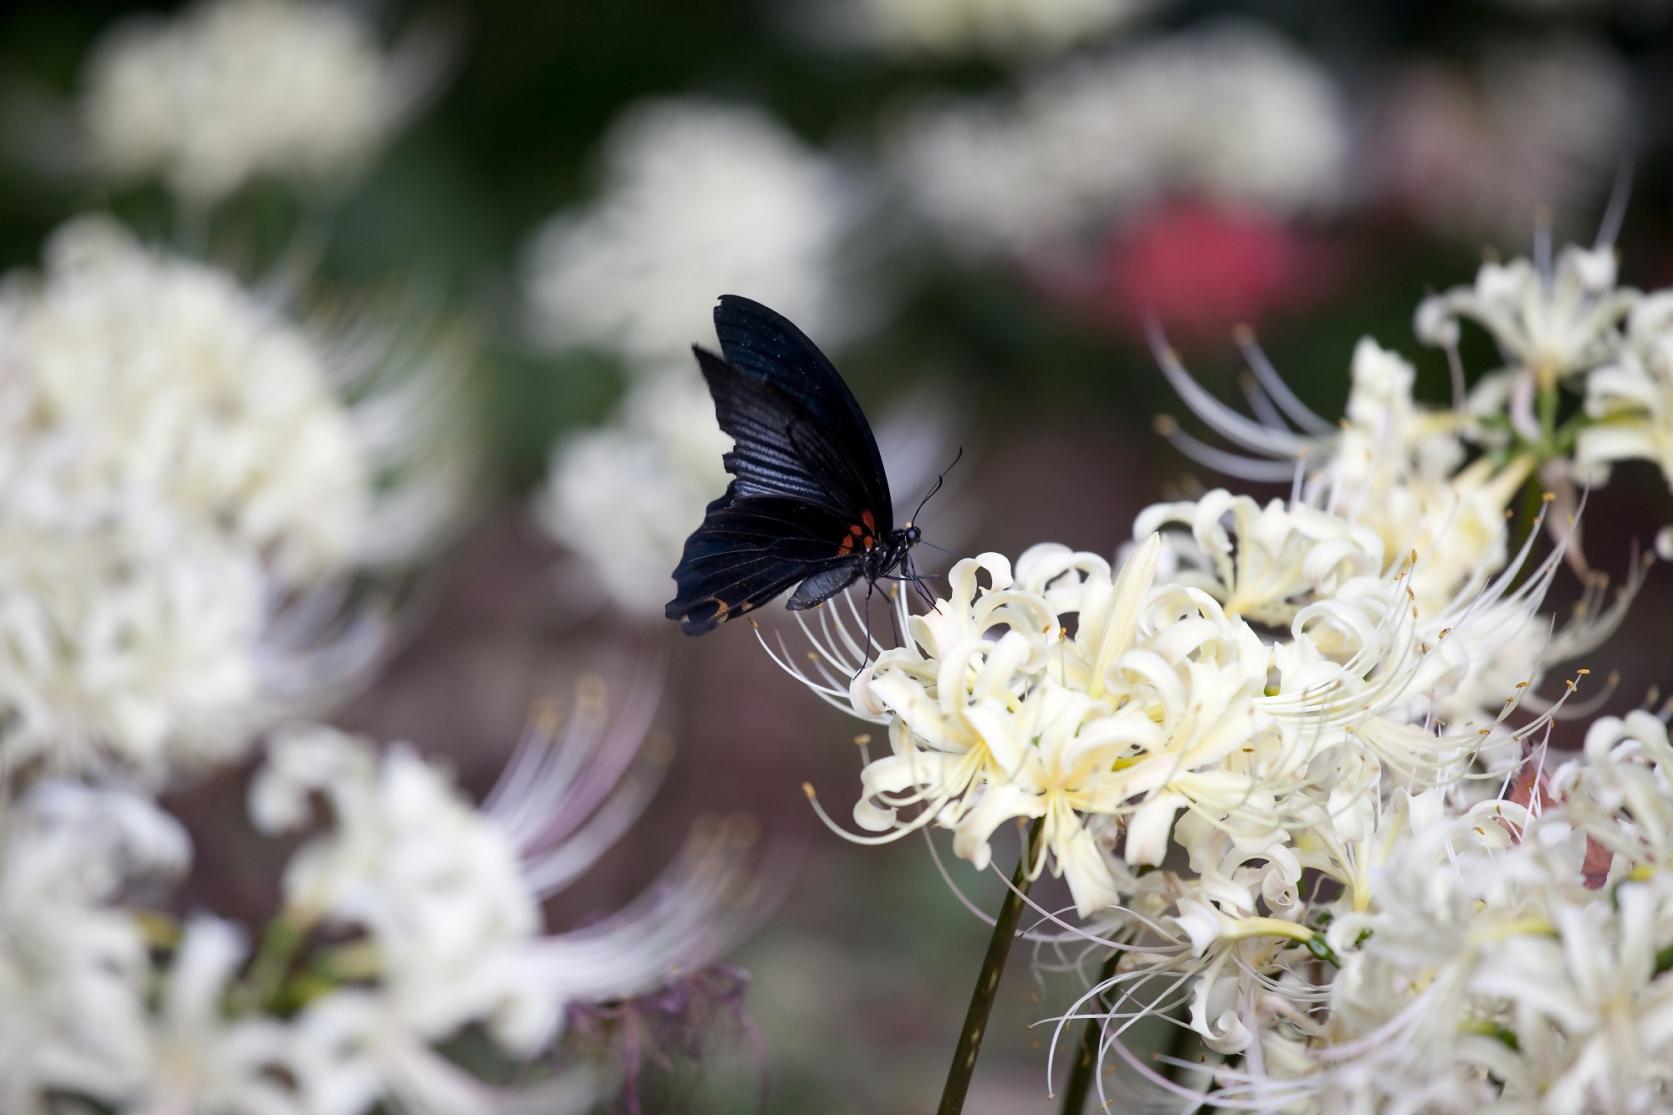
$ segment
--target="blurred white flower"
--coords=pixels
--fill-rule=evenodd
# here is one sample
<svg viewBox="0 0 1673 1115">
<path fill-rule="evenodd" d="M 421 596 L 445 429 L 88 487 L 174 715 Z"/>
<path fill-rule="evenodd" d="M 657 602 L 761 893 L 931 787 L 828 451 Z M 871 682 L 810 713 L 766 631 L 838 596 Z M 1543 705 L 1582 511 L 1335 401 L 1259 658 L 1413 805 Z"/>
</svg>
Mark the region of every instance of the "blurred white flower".
<svg viewBox="0 0 1673 1115">
<path fill-rule="evenodd" d="M 403 124 L 435 82 L 438 67 L 432 44 L 414 42 L 387 53 L 353 6 L 321 0 L 203 0 L 174 18 L 140 17 L 118 25 L 94 49 L 84 77 L 82 113 L 95 169 L 117 179 L 157 176 L 189 204 L 213 204 L 256 177 L 273 175 L 313 187 L 342 183 L 362 168 Z"/>
<path fill-rule="evenodd" d="M 1345 417 L 1332 426 L 1298 400 L 1246 333 L 1239 338 L 1252 373 L 1246 389 L 1257 402 L 1257 418 L 1250 418 L 1214 398 L 1188 371 L 1174 350 L 1157 346 L 1158 363 L 1187 407 L 1241 452 L 1229 452 L 1199 441 L 1169 419 L 1158 425 L 1164 435 L 1186 455 L 1210 467 L 1251 480 L 1294 480 L 1297 498 L 1374 532 L 1391 561 L 1414 551 L 1420 556 L 1410 581 L 1426 613 L 1442 611 L 1466 585 L 1502 568 L 1507 557 L 1503 514 L 1532 468 L 1532 459 L 1521 454 L 1501 463 L 1484 456 L 1466 465 L 1469 444 L 1482 436 L 1478 419 L 1468 412 L 1426 406 L 1413 398 L 1415 370 L 1409 362 L 1366 336 L 1354 347 Z"/>
<path fill-rule="evenodd" d="M 100 789 L 51 780 L 37 784 L 0 813 L 0 1096 L 7 1111 L 27 1113 L 49 1110 L 44 1098 L 50 1092 L 77 1092 L 112 1104 L 123 1100 L 146 1072 L 148 1045 L 147 1000 L 151 973 L 146 935 L 139 920 L 115 904 L 151 878 L 174 876 L 185 869 L 191 850 L 181 826 L 144 796 L 117 789 Z"/>
<path fill-rule="evenodd" d="M 909 56 L 975 54 L 1024 59 L 1056 51 L 1097 36 L 1133 20 L 1152 6 L 1153 0 L 846 0 L 836 14 L 845 36 L 890 53 Z"/>
<path fill-rule="evenodd" d="M 289 1115 L 298 1110 L 288 1073 L 289 1037 L 281 1020 L 262 1017 L 226 1018 L 226 1002 L 249 951 L 241 929 L 234 924 L 200 914 L 185 924 L 152 1021 L 143 1080 L 134 1090 L 142 1099 L 121 1109 L 152 1115 L 197 1110 L 248 1112 L 252 1115 Z M 78 1081 L 65 1082 L 74 1089 Z"/>
<path fill-rule="evenodd" d="M 597 201 L 551 219 L 533 235 L 525 256 L 524 279 L 531 331 L 554 348 L 576 346 L 598 349 L 622 357 L 631 368 L 655 372 L 687 361 L 693 342 L 712 343 L 711 311 L 717 295 L 734 292 L 759 299 L 784 314 L 825 345 L 837 344 L 853 323 L 853 299 L 842 288 L 840 255 L 858 212 L 855 184 L 760 109 L 691 100 L 672 100 L 640 105 L 620 119 L 605 138 L 603 191 Z"/>
<path fill-rule="evenodd" d="M 1175 193 L 1289 213 L 1330 201 L 1338 193 L 1348 148 L 1341 92 L 1310 59 L 1268 32 L 1252 25 L 1226 24 L 1138 43 L 1104 58 L 1073 60 L 1026 80 L 1009 99 L 926 107 L 905 119 L 896 140 L 896 177 L 926 219 L 945 228 L 963 247 L 1029 251 L 1077 242 L 1139 208 Z"/>
<path fill-rule="evenodd" d="M 639 899 L 603 919 L 570 914 L 579 928 L 547 933 L 541 902 L 568 886 L 634 825 L 653 794 L 664 755 L 643 750 L 654 714 L 655 680 L 639 677 L 622 708 L 610 709 L 601 681 L 587 680 L 567 724 L 544 708 L 483 807 L 472 805 L 442 770 L 401 744 L 380 752 L 369 741 L 324 728 L 298 726 L 276 737 L 251 786 L 247 807 L 256 827 L 267 834 L 310 833 L 292 855 L 280 885 L 282 906 L 251 954 L 243 928 L 204 913 L 176 922 L 170 894 L 192 851 L 176 820 L 142 793 L 39 779 L 0 816 L 0 1096 L 8 1112 L 46 1112 L 73 1101 L 133 1115 L 209 1110 L 271 1115 L 360 1115 L 378 1105 L 451 1113 L 590 1111 L 622 1074 L 620 1067 L 574 1060 L 537 1067 L 532 1062 L 553 1050 L 569 1011 L 614 1007 L 707 970 L 760 915 L 765 901 L 748 827 L 732 821 L 698 828 L 681 858 Z M 456 1059 L 450 1042 L 480 1032 L 484 1042 L 469 1060 Z"/>
<path fill-rule="evenodd" d="M 707 389 L 694 369 L 635 381 L 612 424 L 575 434 L 555 448 L 536 510 L 542 526 L 552 539 L 581 558 L 610 601 L 630 616 L 659 620 L 674 589 L 672 571 L 679 562 L 685 538 L 701 521 L 704 507 L 727 488 L 721 457 L 731 448 L 731 439 L 719 430 Z"/>
<path fill-rule="evenodd" d="M 276 661 L 270 659 L 269 603 L 261 568 L 252 556 L 203 531 L 186 528 L 158 509 L 130 499 L 98 509 L 55 503 L 50 520 L 11 505 L 0 510 L 9 542 L 0 555 L 0 702 L 5 710 L 0 755 L 11 766 L 81 770 L 114 761 L 157 781 L 174 768 L 236 759 L 262 715 Z M 27 494 L 0 490 L 10 503 Z"/>
<path fill-rule="evenodd" d="M 112 222 L 90 218 L 64 226 L 49 242 L 41 276 L 13 276 L 0 293 L 0 365 L 9 374 L 10 395 L 3 413 L 7 451 L 46 462 L 49 482 L 68 498 L 148 493 L 193 522 L 207 524 L 268 561 L 285 583 L 297 583 L 342 568 L 353 558 L 357 532 L 370 504 L 369 467 L 347 409 L 336 396 L 325 352 L 308 335 L 253 298 L 227 272 L 151 250 Z"/>
<path fill-rule="evenodd" d="M 1369 131 L 1363 185 L 1372 196 L 1389 199 L 1435 231 L 1476 241 L 1522 243 L 1542 215 L 1564 231 L 1596 219 L 1592 207 L 1607 190 L 1634 145 L 1631 76 L 1623 58 L 1603 41 L 1571 36 L 1498 44 L 1467 72 L 1435 62 L 1419 62 L 1384 83 Z"/>
<path fill-rule="evenodd" d="M 578 1110 L 591 1100 L 593 1081 L 571 1075 L 519 1097 L 488 1089 L 438 1052 L 436 1045 L 469 1025 L 480 1025 L 504 1053 L 522 1060 L 552 1046 L 570 1007 L 635 997 L 715 962 L 759 914 L 761 898 L 742 864 L 747 845 L 738 829 L 725 827 L 697 835 L 684 858 L 645 896 L 622 912 L 573 931 L 544 934 L 540 902 L 578 877 L 636 820 L 655 786 L 640 751 L 648 725 L 648 710 L 631 705 L 611 720 L 600 684 L 588 682 L 571 721 L 560 734 L 550 712 L 537 723 L 481 811 L 466 801 L 440 770 L 400 745 L 380 755 L 366 741 L 326 729 L 308 729 L 280 738 L 251 790 L 251 816 L 269 832 L 306 825 L 312 795 L 325 795 L 332 825 L 299 848 L 284 876 L 286 916 L 304 930 L 314 923 L 363 936 L 363 946 L 341 954 L 344 963 L 364 965 L 373 985 L 335 989 L 306 1004 L 296 1020 L 297 1071 L 311 1110 L 356 1112 L 382 1096 L 422 1110 L 489 1110 L 513 1100 L 526 1110 Z"/>
<path fill-rule="evenodd" d="M 412 335 L 404 322 L 366 312 L 315 337 L 251 295 L 221 270 L 150 250 L 111 222 L 89 218 L 69 224 L 51 239 L 41 275 L 12 275 L 0 289 L 0 368 L 9 388 L 0 407 L 0 520 L 13 542 L 0 557 L 0 656 L 6 663 L 0 745 L 9 761 L 71 769 L 111 757 L 158 782 L 174 768 L 235 760 L 254 732 L 281 712 L 316 707 L 353 689 L 389 642 L 387 607 L 373 591 L 351 589 L 351 576 L 413 561 L 455 524 L 466 492 L 468 442 L 446 425 L 462 355 L 452 337 L 428 335 L 421 360 L 393 339 Z"/>
<path fill-rule="evenodd" d="M 1507 263 L 1487 262 L 1481 268 L 1472 287 L 1461 286 L 1424 299 L 1416 313 L 1416 329 L 1421 340 L 1452 350 L 1458 345 L 1462 321 L 1475 322 L 1493 338 L 1509 368 L 1530 375 L 1540 389 L 1610 361 L 1620 352 L 1623 340 L 1622 324 L 1642 296 L 1635 290 L 1618 286 L 1616 252 L 1611 244 L 1588 249 L 1570 245 L 1561 250 L 1554 265 L 1519 258 Z"/>
<path fill-rule="evenodd" d="M 1657 291 L 1634 306 L 1628 319 L 1626 340 L 1617 358 L 1589 374 L 1585 383 L 1587 415 L 1596 421 L 1580 432 L 1575 451 L 1576 463 L 1594 475 L 1606 475 L 1610 465 L 1619 460 L 1642 459 L 1654 463 L 1673 486 L 1673 291 Z"/>
</svg>

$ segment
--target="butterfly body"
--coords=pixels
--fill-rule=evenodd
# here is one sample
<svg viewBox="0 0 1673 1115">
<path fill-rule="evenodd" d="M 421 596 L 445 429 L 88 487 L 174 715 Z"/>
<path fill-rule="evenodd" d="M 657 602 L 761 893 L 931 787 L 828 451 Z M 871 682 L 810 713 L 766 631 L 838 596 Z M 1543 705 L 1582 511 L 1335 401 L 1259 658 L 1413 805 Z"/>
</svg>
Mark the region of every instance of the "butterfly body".
<svg viewBox="0 0 1673 1115">
<path fill-rule="evenodd" d="M 736 443 L 722 460 L 732 479 L 725 493 L 708 505 L 703 522 L 687 541 L 674 577 L 678 593 L 665 610 L 688 634 L 697 635 L 765 603 L 796 585 L 787 607 L 798 610 L 814 607 L 864 578 L 871 584 L 910 564 L 909 553 L 921 536 L 917 526 L 895 527 L 887 477 L 870 426 L 848 387 L 816 346 L 789 321 L 757 302 L 731 295 L 721 297 L 714 316 L 722 354 L 693 348 L 715 402 L 717 421 Z"/>
</svg>

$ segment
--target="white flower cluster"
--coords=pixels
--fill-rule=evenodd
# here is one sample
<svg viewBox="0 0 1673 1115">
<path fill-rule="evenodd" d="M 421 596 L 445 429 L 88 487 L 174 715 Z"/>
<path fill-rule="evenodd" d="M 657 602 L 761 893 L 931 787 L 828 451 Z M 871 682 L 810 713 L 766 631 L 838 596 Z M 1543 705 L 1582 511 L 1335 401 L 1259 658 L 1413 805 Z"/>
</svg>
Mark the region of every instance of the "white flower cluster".
<svg viewBox="0 0 1673 1115">
<path fill-rule="evenodd" d="M 839 340 L 850 323 L 851 306 L 840 284 L 841 249 L 857 215 L 855 184 L 760 109 L 694 100 L 668 100 L 641 105 L 625 114 L 605 137 L 603 195 L 591 204 L 557 215 L 535 232 L 527 249 L 524 275 L 532 331 L 553 348 L 587 347 L 620 357 L 632 371 L 655 372 L 688 365 L 691 343 L 713 335 L 708 315 L 719 293 L 738 293 L 766 302 L 827 343 Z"/>
<path fill-rule="evenodd" d="M 1531 695 L 1550 664 L 1596 648 L 1619 622 L 1643 576 L 1637 570 L 1611 608 L 1593 578 L 1572 622 L 1557 628 L 1536 613 L 1568 539 L 1514 592 L 1505 592 L 1538 532 L 1511 558 L 1505 544 L 1505 508 L 1534 473 L 1547 482 L 1596 465 L 1577 444 L 1608 434 L 1612 385 L 1651 379 L 1660 298 L 1617 287 L 1612 251 L 1568 249 L 1556 258 L 1485 265 L 1475 284 L 1429 298 L 1417 312 L 1419 334 L 1447 350 L 1456 376 L 1453 409 L 1414 402 L 1411 365 L 1365 340 L 1356 351 L 1347 417 L 1334 429 L 1296 400 L 1247 337 L 1256 419 L 1217 404 L 1164 348 L 1163 369 L 1204 422 L 1256 458 L 1238 458 L 1169 428 L 1178 445 L 1207 462 L 1268 480 L 1294 469 L 1291 515 L 1324 513 L 1418 557 L 1405 579 L 1424 659 L 1407 691 L 1381 710 L 1356 696 L 1345 710 L 1352 738 L 1312 773 L 1370 770 L 1348 797 L 1317 799 L 1279 821 L 1284 840 L 1258 840 L 1217 812 L 1182 817 L 1172 833 L 1190 868 L 1131 879 L 1097 928 L 1111 951 L 1103 975 L 1066 1016 L 1102 1017 L 1099 1057 L 1116 1055 L 1150 1097 L 1251 1110 L 1383 1112 L 1565 1112 L 1662 1110 L 1673 992 L 1673 892 L 1657 874 L 1670 826 L 1666 722 L 1646 712 L 1594 723 L 1583 755 L 1546 773 L 1547 752 L 1495 742 L 1500 735 L 1524 739 L 1558 709 Z M 1314 529 L 1319 547 L 1280 548 L 1285 534 L 1237 515 L 1238 545 L 1219 532 L 1225 498 L 1212 494 L 1197 504 L 1195 576 L 1210 570 L 1223 602 L 1287 594 L 1315 585 L 1327 615 L 1345 615 L 1358 593 L 1317 580 L 1341 552 Z M 1124 1034 L 1141 1018 L 1185 1009 L 1196 1053 L 1146 1065 L 1126 1048 Z M 1490 333 L 1505 361 L 1465 398 L 1457 345 L 1466 319 Z M 1433 742 L 1490 716 L 1478 745 L 1437 763 Z M 1521 700 L 1545 715 L 1506 733 L 1506 719 Z M 1654 422 L 1640 392 L 1619 428 Z M 1239 605 L 1267 625 L 1308 633 L 1285 614 L 1264 615 Z M 1439 606 L 1456 615 L 1437 633 L 1420 618 Z M 1651 456 L 1651 442 L 1628 435 L 1621 456 Z M 1284 691 L 1285 660 L 1275 653 L 1268 692 Z M 1261 538 L 1267 562 L 1249 562 L 1244 538 Z M 1343 721 L 1313 710 L 1320 739 Z M 1563 389 L 1586 395 L 1562 423 Z M 1388 621 L 1373 610 L 1363 617 L 1382 631 Z"/>
<path fill-rule="evenodd" d="M 433 65 L 421 56 L 386 53 L 352 7 L 323 0 L 204 0 L 177 17 L 136 19 L 116 27 L 91 55 L 84 81 L 82 112 L 95 168 L 114 178 L 158 177 L 190 204 L 213 204 L 260 175 L 287 178 L 312 187 L 339 182 L 361 168 L 407 118 L 434 79 Z"/>
<path fill-rule="evenodd" d="M 11 543 L 0 558 L 0 617 L 5 713 L 0 746 L 7 760 L 77 768 L 107 755 L 155 779 L 173 765 L 236 758 L 253 728 L 285 706 L 324 698 L 363 671 L 382 645 L 382 622 L 373 611 L 344 605 L 341 581 L 360 566 L 412 557 L 456 507 L 442 471 L 410 468 L 394 476 L 425 380 L 373 384 L 368 353 L 325 346 L 215 268 L 153 251 L 110 222 L 90 218 L 67 225 L 50 241 L 42 274 L 10 276 L 0 290 L 0 366 L 8 384 L 0 414 L 0 517 Z"/>
<path fill-rule="evenodd" d="M 1455 353 L 1463 322 L 1473 322 L 1493 337 L 1505 366 L 1481 380 L 1473 408 L 1483 412 L 1498 403 L 1513 433 L 1546 466 L 1543 477 L 1605 483 L 1615 462 L 1643 459 L 1658 467 L 1673 486 L 1673 289 L 1645 293 L 1619 285 L 1615 250 L 1608 244 L 1589 249 L 1567 246 L 1555 258 L 1484 264 L 1473 284 L 1436 295 L 1420 306 L 1417 321 L 1420 336 Z M 1566 391 L 1583 396 L 1582 413 L 1562 419 Z"/>
<path fill-rule="evenodd" d="M 309 337 L 255 300 L 226 272 L 151 250 L 114 223 L 96 219 L 71 223 L 49 241 L 42 275 L 13 277 L 0 300 L 0 357 L 10 374 L 5 413 L 7 450 L 44 471 L 36 480 L 69 506 L 114 493 L 143 492 L 196 521 L 214 523 L 238 545 L 269 554 L 286 580 L 300 581 L 343 565 L 353 554 L 356 527 L 368 501 L 368 468 L 347 413 L 336 397 L 325 355 Z"/>
<path fill-rule="evenodd" d="M 1580 433 L 1576 450 L 1578 463 L 1601 468 L 1620 460 L 1643 459 L 1657 465 L 1673 486 L 1673 290 L 1662 290 L 1635 302 L 1628 318 L 1626 336 L 1618 354 L 1591 372 L 1586 381 L 1586 411 L 1595 422 Z"/>
<path fill-rule="evenodd" d="M 1102 558 L 1049 544 L 1031 548 L 1013 566 L 995 553 L 959 562 L 951 573 L 951 592 L 929 613 L 906 620 L 910 638 L 859 669 L 866 648 L 846 632 L 823 639 L 819 653 L 830 668 L 806 680 L 828 698 L 888 727 L 890 755 L 867 762 L 855 822 L 888 840 L 933 824 L 953 831 L 955 852 L 985 866 L 992 832 L 1014 817 L 1043 819 L 1036 874 L 1049 865 L 1064 874 L 1083 918 L 1122 902 L 1131 868 L 1161 864 L 1180 820 L 1229 839 L 1240 853 L 1312 857 L 1352 879 L 1381 800 L 1400 789 L 1468 779 L 1484 746 L 1503 747 L 1534 729 L 1504 725 L 1512 704 L 1446 724 L 1434 720 L 1434 705 L 1517 625 L 1475 622 L 1502 606 L 1525 615 L 1537 607 L 1553 565 L 1549 562 L 1520 590 L 1503 576 L 1471 600 L 1426 612 L 1408 585 L 1421 553 L 1389 561 L 1374 533 L 1323 511 L 1214 492 L 1193 503 L 1157 505 L 1138 519 L 1141 541 L 1116 576 Z"/>
<path fill-rule="evenodd" d="M 897 144 L 897 177 L 924 215 L 969 247 L 1026 251 L 1082 238 L 1150 202 L 1178 193 L 1287 213 L 1330 201 L 1341 186 L 1348 140 L 1342 94 L 1310 59 L 1267 31 L 1245 24 L 1224 24 L 1139 43 L 1105 57 L 1072 60 L 1034 76 L 1005 100 L 926 107 L 904 122 Z"/>
<path fill-rule="evenodd" d="M 1109 31 L 1136 18 L 1152 6 L 1151 0 L 850 0 L 841 11 L 848 35 L 880 50 L 902 56 L 937 56 L 979 54 L 1003 58 L 1028 58 L 1061 50 Z"/>
<path fill-rule="evenodd" d="M 446 774 L 401 745 L 378 751 L 367 741 L 324 728 L 300 729 L 277 737 L 250 790 L 250 818 L 268 834 L 308 830 L 323 799 L 326 826 L 297 847 L 284 874 L 281 911 L 253 950 L 239 926 L 204 913 L 176 922 L 168 892 L 189 867 L 192 847 L 177 821 L 143 793 L 48 779 L 34 783 L 0 818 L 0 1090 L 8 1112 L 46 1111 L 71 1098 L 115 1111 L 214 1110 L 286 1115 L 358 1115 L 386 1102 L 414 1111 L 586 1111 L 612 1073 L 521 1069 L 518 1087 L 494 1086 L 444 1052 L 444 1044 L 479 1029 L 485 1054 L 514 1068 L 553 1046 L 572 1007 L 633 998 L 710 963 L 757 907 L 743 872 L 739 833 L 723 828 L 704 834 L 654 891 L 616 915 L 569 932 L 545 932 L 540 904 L 591 865 L 640 813 L 652 784 L 638 752 L 645 722 L 637 713 L 609 723 L 598 691 L 588 690 L 572 723 L 559 736 L 550 722 L 535 727 L 483 809 L 464 799 Z"/>
<path fill-rule="evenodd" d="M 1552 722 L 1588 711 L 1571 697 L 1585 668 L 1558 693 L 1539 694 L 1551 666 L 1595 649 L 1618 626 L 1645 574 L 1636 568 L 1612 604 L 1595 573 L 1568 623 L 1540 614 L 1547 589 L 1565 562 L 1578 563 L 1579 498 L 1562 484 L 1616 457 L 1660 457 L 1663 379 L 1673 372 L 1673 301 L 1619 287 L 1610 250 L 1576 250 L 1484 267 L 1475 284 L 1430 297 L 1416 315 L 1419 334 L 1446 349 L 1455 377 L 1451 408 L 1417 401 L 1413 365 L 1366 339 L 1355 349 L 1346 417 L 1331 424 L 1303 405 L 1246 335 L 1251 417 L 1216 401 L 1157 337 L 1158 361 L 1189 407 L 1238 453 L 1199 441 L 1168 420 L 1162 430 L 1198 460 L 1259 480 L 1292 479 L 1291 497 L 1264 504 L 1223 490 L 1142 511 L 1123 564 L 1045 543 L 1010 561 L 994 553 L 956 563 L 947 594 L 920 616 L 895 601 L 903 646 L 874 642 L 856 601 L 797 618 L 813 647 L 807 667 L 769 645 L 778 663 L 829 702 L 887 728 L 887 754 L 875 756 L 867 736 L 853 841 L 876 844 L 934 828 L 951 831 L 954 853 L 985 868 L 997 830 L 1027 821 L 1022 876 L 1063 875 L 1079 922 L 1040 907 L 1039 947 L 1103 970 L 1058 1019 L 1057 1038 L 1078 1020 L 1092 1019 L 1079 1068 L 1110 1060 L 1136 1108 L 1351 1112 L 1647 1112 L 1667 1109 L 1673 1032 L 1673 890 L 1660 873 L 1673 836 L 1673 755 L 1664 718 L 1644 712 L 1594 723 L 1583 755 L 1557 767 L 1545 747 Z M 1490 333 L 1505 361 L 1466 393 L 1457 343 L 1466 320 Z M 1133 1025 L 1159 1017 L 1183 1028 L 1175 1054 L 1143 1059 L 1128 1047 Z M 1538 481 L 1558 489 L 1509 522 L 1512 499 Z M 1556 543 L 1535 561 L 1543 523 Z"/>
<path fill-rule="evenodd" d="M 672 573 L 692 524 L 700 519 L 705 505 L 724 490 L 728 481 L 720 460 L 732 443 L 712 420 L 713 408 L 706 388 L 695 374 L 673 373 L 641 379 L 632 384 L 615 420 L 601 428 L 579 432 L 558 445 L 552 455 L 547 482 L 538 499 L 537 513 L 547 534 L 582 559 L 608 598 L 629 615 L 658 621 L 673 590 Z"/>
<path fill-rule="evenodd" d="M 1204 1103 L 1252 1110 L 1379 1112 L 1652 1112 L 1667 1107 L 1666 1057 L 1673 1048 L 1673 893 L 1664 869 L 1673 822 L 1673 755 L 1664 721 L 1648 712 L 1600 719 L 1588 732 L 1584 752 L 1547 775 L 1531 769 L 1518 781 L 1522 792 L 1459 812 L 1448 808 L 1443 790 L 1404 794 L 1387 804 L 1368 849 L 1364 889 L 1299 900 L 1292 885 L 1309 863 L 1268 859 L 1233 884 L 1239 891 L 1263 879 L 1262 900 L 1276 916 L 1251 916 L 1231 908 L 1223 890 L 1210 901 L 1181 896 L 1197 888 L 1166 875 L 1152 890 L 1173 895 L 1177 912 L 1157 916 L 1179 943 L 1174 954 L 1129 952 L 1095 994 L 1141 998 L 1146 982 L 1190 976 L 1190 1022 L 1203 1057 L 1167 1066 L 1188 1069 L 1172 1081 L 1142 1065 L 1137 1073 L 1153 1087 Z M 1132 1009 L 1112 1012 L 1106 1036 L 1116 1043 Z M 1273 877 L 1287 878 L 1274 902 Z"/>
<path fill-rule="evenodd" d="M 1667 384 L 1673 383 L 1672 302 L 1618 286 L 1612 248 L 1567 248 L 1542 264 L 1524 259 L 1484 264 L 1473 284 L 1434 295 L 1418 306 L 1418 336 L 1446 350 L 1454 378 L 1454 404 L 1443 408 L 1414 399 L 1415 370 L 1406 360 L 1365 337 L 1354 350 L 1346 415 L 1334 425 L 1302 405 L 1248 336 L 1238 338 L 1250 368 L 1254 418 L 1218 402 L 1184 367 L 1175 353 L 1158 344 L 1160 366 L 1191 410 L 1238 451 L 1205 444 L 1168 419 L 1159 426 L 1180 450 L 1207 465 L 1251 479 L 1273 481 L 1294 477 L 1296 498 L 1374 531 L 1389 556 L 1413 549 L 1430 557 L 1415 568 L 1410 583 L 1421 607 L 1433 610 L 1473 596 L 1510 558 L 1504 524 L 1520 489 L 1541 482 L 1558 514 L 1545 517 L 1572 563 L 1584 567 L 1571 527 L 1581 503 L 1576 482 L 1602 482 L 1613 460 L 1644 457 L 1661 464 L 1660 447 L 1673 439 Z M 1473 661 L 1469 676 L 1436 706 L 1441 715 L 1454 718 L 1493 708 L 1514 685 L 1537 686 L 1546 669 L 1601 646 L 1624 616 L 1646 573 L 1632 568 L 1611 602 L 1606 577 L 1587 569 L 1584 597 L 1566 623 L 1485 604 L 1476 606 L 1474 623 L 1507 625 L 1495 655 Z M 1464 322 L 1475 322 L 1493 338 L 1505 361 L 1466 392 L 1458 347 Z"/>
</svg>

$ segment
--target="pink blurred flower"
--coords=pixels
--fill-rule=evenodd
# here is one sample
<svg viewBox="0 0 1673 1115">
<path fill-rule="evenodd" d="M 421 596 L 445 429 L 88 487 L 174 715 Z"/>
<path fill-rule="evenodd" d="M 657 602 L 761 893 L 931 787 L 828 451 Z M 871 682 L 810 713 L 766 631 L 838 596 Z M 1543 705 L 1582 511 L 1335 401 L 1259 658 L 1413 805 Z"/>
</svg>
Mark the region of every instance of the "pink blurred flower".
<svg viewBox="0 0 1673 1115">
<path fill-rule="evenodd" d="M 1099 313 L 1140 331 L 1153 319 L 1172 339 L 1222 338 L 1237 325 L 1254 325 L 1275 312 L 1308 304 L 1331 284 L 1319 280 L 1335 271 L 1324 248 L 1278 218 L 1247 208 L 1180 199 L 1154 209 L 1116 230 L 1104 243 L 1093 292 Z"/>
</svg>

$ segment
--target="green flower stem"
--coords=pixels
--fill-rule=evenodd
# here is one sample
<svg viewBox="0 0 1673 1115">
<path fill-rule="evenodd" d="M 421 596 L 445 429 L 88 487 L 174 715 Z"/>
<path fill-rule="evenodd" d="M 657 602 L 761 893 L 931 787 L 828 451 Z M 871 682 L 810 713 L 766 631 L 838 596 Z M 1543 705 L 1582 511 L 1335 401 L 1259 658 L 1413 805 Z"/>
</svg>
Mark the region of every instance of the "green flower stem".
<svg viewBox="0 0 1673 1115">
<path fill-rule="evenodd" d="M 1081 1115 L 1094 1080 L 1103 1030 L 1102 1021 L 1097 1018 L 1088 1018 L 1083 1023 L 1083 1034 L 1064 1094 L 1061 1115 Z M 1115 975 L 1121 952 L 1113 951 L 1100 970 L 1098 983 L 1104 983 Z"/>
<path fill-rule="evenodd" d="M 179 943 L 182 933 L 181 924 L 169 915 L 155 911 L 135 910 L 133 916 L 141 931 L 143 937 L 148 948 L 160 951 L 172 951 Z"/>
<path fill-rule="evenodd" d="M 307 938 L 308 927 L 280 912 L 267 926 L 243 987 L 238 1004 L 248 1011 L 266 1011 L 275 1005 L 295 957 Z"/>
<path fill-rule="evenodd" d="M 1524 482 L 1520 492 L 1519 503 L 1512 529 L 1509 535 L 1508 552 L 1514 555 L 1526 541 L 1533 530 L 1544 503 L 1544 490 L 1536 469 Z M 1520 587 L 1530 575 L 1536 561 L 1531 555 L 1513 577 L 1512 587 Z"/>
<path fill-rule="evenodd" d="M 1030 884 L 1028 869 L 1035 855 L 1043 819 L 1035 819 L 1029 829 L 1016 870 L 998 915 L 974 989 L 937 1111 L 939 1115 L 958 1115 L 962 1112 L 995 996 L 1020 919 L 1026 893 Z"/>
<path fill-rule="evenodd" d="M 1557 416 L 1559 405 L 1559 388 L 1554 384 L 1542 387 L 1537 398 L 1537 407 L 1542 439 L 1542 457 L 1554 454 L 1557 431 Z"/>
</svg>

